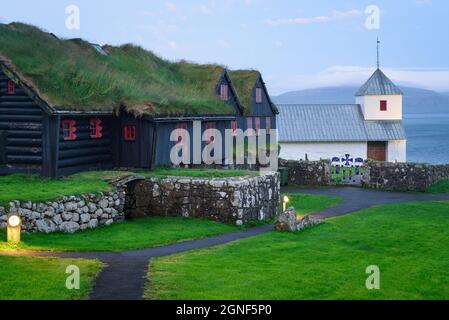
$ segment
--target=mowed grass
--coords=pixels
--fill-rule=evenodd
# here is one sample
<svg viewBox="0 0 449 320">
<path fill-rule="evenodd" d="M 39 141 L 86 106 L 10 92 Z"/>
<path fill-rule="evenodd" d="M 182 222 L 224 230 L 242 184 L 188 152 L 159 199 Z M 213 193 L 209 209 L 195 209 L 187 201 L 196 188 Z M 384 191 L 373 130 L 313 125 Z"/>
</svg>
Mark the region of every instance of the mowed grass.
<svg viewBox="0 0 449 320">
<path fill-rule="evenodd" d="M 230 177 L 254 176 L 258 174 L 258 171 L 236 170 L 204 169 L 172 169 L 156 168 L 151 171 L 96 171 L 79 173 L 66 178 L 56 179 L 49 179 L 34 175 L 18 174 L 6 176 L 0 176 L 0 205 L 6 206 L 10 201 L 15 200 L 39 202 L 51 201 L 63 196 L 78 195 L 88 193 L 92 193 L 107 192 L 112 190 L 112 186 L 107 183 L 105 179 L 115 178 L 126 175 L 141 175 L 148 178 L 154 177 L 161 178 L 170 176 L 183 177 L 217 178 Z"/>
<path fill-rule="evenodd" d="M 180 177 L 199 178 L 204 178 L 211 179 L 215 178 L 246 177 L 244 176 L 253 177 L 259 175 L 259 171 L 241 170 L 208 169 L 171 168 L 166 168 L 158 167 L 148 171 L 141 170 L 123 171 L 100 171 L 84 172 L 73 176 L 75 177 L 89 179 L 100 179 L 117 177 L 127 175 L 139 175 L 148 178 Z"/>
<path fill-rule="evenodd" d="M 103 192 L 110 191 L 111 187 L 108 183 L 101 179 L 93 178 L 89 178 L 81 176 L 74 176 L 62 179 L 48 179 L 35 175 L 16 174 L 7 176 L 0 176 L 0 205 L 7 205 L 9 201 L 16 200 L 39 202 L 53 200 L 60 197 L 68 195 L 76 195 L 93 192 Z"/>
<path fill-rule="evenodd" d="M 449 193 L 449 180 L 442 180 L 432 185 L 427 191 L 429 193 L 437 194 L 440 193 Z"/>
<path fill-rule="evenodd" d="M 325 224 L 299 233 L 285 233 L 273 232 L 222 246 L 151 260 L 148 287 L 144 296 L 153 299 L 449 299 L 449 202 L 429 202 L 388 205 L 376 207 L 354 214 L 327 220 Z M 367 277 L 366 268 L 374 264 L 380 268 L 380 290 L 367 290 L 365 284 Z"/>
<path fill-rule="evenodd" d="M 305 215 L 318 212 L 327 208 L 332 207 L 344 201 L 342 198 L 331 196 L 323 195 L 301 194 L 298 193 L 294 194 L 287 193 L 286 195 L 289 197 L 290 201 L 286 207 L 294 207 L 298 215 Z"/>
<path fill-rule="evenodd" d="M 0 256 L 0 300 L 71 300 L 86 299 L 91 291 L 93 282 L 103 265 L 97 260 L 47 258 L 37 257 L 20 257 Z M 68 290 L 66 287 L 66 279 L 71 274 L 66 274 L 66 268 L 71 265 L 77 265 L 80 269 L 80 290 Z"/>
<path fill-rule="evenodd" d="M 83 231 L 75 234 L 64 234 L 60 233 L 48 234 L 33 233 L 29 234 L 22 234 L 22 243 L 17 247 L 12 247 L 6 243 L 6 230 L 0 231 L 0 250 L 10 250 L 14 249 L 25 250 L 56 251 L 62 251 L 66 252 L 79 251 L 83 252 L 90 251 L 115 251 L 113 252 L 147 248 L 169 244 L 188 240 L 207 237 L 226 233 L 239 230 L 240 228 L 233 225 L 220 223 L 207 220 L 178 217 L 148 217 L 127 221 L 126 222 L 96 229 Z"/>
</svg>

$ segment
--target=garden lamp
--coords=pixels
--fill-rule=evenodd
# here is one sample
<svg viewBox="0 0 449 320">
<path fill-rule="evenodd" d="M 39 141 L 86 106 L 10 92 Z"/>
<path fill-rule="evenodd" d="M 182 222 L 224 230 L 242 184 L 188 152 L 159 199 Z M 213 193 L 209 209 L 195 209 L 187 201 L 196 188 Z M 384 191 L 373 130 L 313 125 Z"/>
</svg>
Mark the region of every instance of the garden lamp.
<svg viewBox="0 0 449 320">
<path fill-rule="evenodd" d="M 11 215 L 8 219 L 7 228 L 7 239 L 8 243 L 14 243 L 16 244 L 20 242 L 21 228 L 21 220 L 19 216 L 15 215 Z"/>
<path fill-rule="evenodd" d="M 290 201 L 289 197 L 285 195 L 283 198 L 283 212 L 285 212 L 287 208 L 287 203 L 291 202 Z"/>
</svg>

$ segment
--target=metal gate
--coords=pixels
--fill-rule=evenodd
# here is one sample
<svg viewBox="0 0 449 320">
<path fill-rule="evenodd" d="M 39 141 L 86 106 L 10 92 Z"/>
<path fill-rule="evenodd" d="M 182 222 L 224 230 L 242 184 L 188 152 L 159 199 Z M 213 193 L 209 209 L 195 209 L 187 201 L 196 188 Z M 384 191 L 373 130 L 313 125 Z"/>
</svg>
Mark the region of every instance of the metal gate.
<svg viewBox="0 0 449 320">
<path fill-rule="evenodd" d="M 362 177 L 365 171 L 364 163 L 364 159 L 360 158 L 354 158 L 349 154 L 345 154 L 344 157 L 336 157 L 332 158 L 332 170 L 331 174 L 333 183 L 343 185 L 362 185 Z"/>
</svg>

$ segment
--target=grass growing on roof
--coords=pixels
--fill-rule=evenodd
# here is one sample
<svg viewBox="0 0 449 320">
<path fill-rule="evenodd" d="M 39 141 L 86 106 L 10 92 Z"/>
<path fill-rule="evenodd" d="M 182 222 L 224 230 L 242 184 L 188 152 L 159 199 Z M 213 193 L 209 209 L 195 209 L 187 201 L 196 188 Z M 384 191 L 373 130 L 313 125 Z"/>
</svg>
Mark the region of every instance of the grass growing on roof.
<svg viewBox="0 0 449 320">
<path fill-rule="evenodd" d="M 31 233 L 22 235 L 22 243 L 17 247 L 12 247 L 5 242 L 6 238 L 6 230 L 0 231 L 0 250 L 9 250 L 13 249 L 47 251 L 114 251 L 116 252 L 137 249 L 141 249 L 164 245 L 178 242 L 217 235 L 239 230 L 241 228 L 234 225 L 220 223 L 202 219 L 196 219 L 180 217 L 148 217 L 126 221 L 106 227 L 100 227 L 96 229 L 79 232 L 75 234 L 64 234 L 60 233 L 48 234 Z"/>
<path fill-rule="evenodd" d="M 35 27 L 20 23 L 0 24 L 0 55 L 6 58 L 1 60 L 12 62 L 12 67 L 28 79 L 33 86 L 38 88 L 43 95 L 51 104 L 60 108 L 74 108 L 82 110 L 103 109 L 112 110 L 124 104 L 128 110 L 136 114 L 228 114 L 234 112 L 233 107 L 219 100 L 215 92 L 215 87 L 224 68 L 217 65 L 201 65 L 184 62 L 169 62 L 139 47 L 129 44 L 118 47 L 106 46 L 107 55 L 101 55 L 88 43 L 82 40 L 61 40 Z"/>
<path fill-rule="evenodd" d="M 62 179 L 49 179 L 34 175 L 17 174 L 6 176 L 0 176 L 0 205 L 6 205 L 10 201 L 14 200 L 33 201 L 37 202 L 48 201 L 64 196 L 73 195 L 77 195 L 85 193 L 92 193 L 110 191 L 111 187 L 108 183 L 101 179 L 84 177 L 85 176 L 74 176 Z"/>
<path fill-rule="evenodd" d="M 253 70 L 236 70 L 229 73 L 232 83 L 234 86 L 238 96 L 241 103 L 245 109 L 245 113 L 247 114 L 251 112 L 253 93 L 256 83 L 260 76 L 260 72 Z"/>
<path fill-rule="evenodd" d="M 91 291 L 93 282 L 102 267 L 101 262 L 94 260 L 72 259 L 46 258 L 36 257 L 4 256 L 0 256 L 0 300 L 75 300 L 86 299 Z M 65 283 L 68 275 L 65 272 L 68 265 L 77 265 L 80 269 L 80 290 L 68 290 Z"/>
<path fill-rule="evenodd" d="M 136 170 L 130 171 L 95 171 L 78 173 L 68 177 L 59 179 L 50 179 L 41 177 L 37 175 L 18 174 L 6 176 L 0 176 L 0 205 L 7 205 L 10 201 L 15 200 L 39 202 L 55 200 L 60 197 L 90 193 L 107 192 L 112 190 L 112 187 L 104 180 L 126 175 L 141 175 L 145 177 L 158 177 L 162 178 L 167 176 L 186 177 L 216 178 L 231 177 L 254 176 L 258 175 L 257 171 L 238 170 L 202 169 L 171 169 L 157 168 L 151 171 Z"/>
<path fill-rule="evenodd" d="M 379 206 L 364 210 L 358 213 L 327 220 L 325 224 L 299 233 L 274 232 L 234 242 L 227 245 L 151 260 L 148 287 L 145 294 L 148 299 L 236 299 L 240 300 L 281 299 L 295 300 L 302 299 L 448 299 L 449 295 L 449 245 L 449 202 L 424 202 Z M 380 269 L 380 290 L 368 290 L 365 285 L 368 276 L 366 268 L 376 264 Z"/>
</svg>

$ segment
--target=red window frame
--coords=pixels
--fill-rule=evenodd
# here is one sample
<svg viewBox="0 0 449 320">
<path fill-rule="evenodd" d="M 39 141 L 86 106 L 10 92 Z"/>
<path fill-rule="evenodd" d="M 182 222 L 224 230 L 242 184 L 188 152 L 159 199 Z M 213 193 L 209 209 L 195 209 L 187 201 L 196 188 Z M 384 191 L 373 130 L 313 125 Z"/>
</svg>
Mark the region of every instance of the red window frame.
<svg viewBox="0 0 449 320">
<path fill-rule="evenodd" d="M 102 131 L 103 129 L 102 120 L 97 118 L 94 118 L 90 119 L 90 137 L 93 139 L 101 139 L 103 136 Z"/>
<path fill-rule="evenodd" d="M 8 95 L 14 95 L 15 93 L 15 83 L 11 80 L 9 80 L 7 84 L 7 89 Z"/>
<path fill-rule="evenodd" d="M 123 130 L 124 140 L 129 142 L 136 141 L 136 126 L 134 125 L 126 125 Z"/>
<path fill-rule="evenodd" d="M 215 136 L 208 130 L 212 129 L 216 129 L 216 123 L 214 122 L 207 122 L 206 125 L 206 144 L 210 144 L 211 143 L 215 140 Z"/>
<path fill-rule="evenodd" d="M 226 84 L 221 84 L 220 87 L 220 97 L 222 101 L 228 101 L 229 99 L 229 86 Z"/>
<path fill-rule="evenodd" d="M 271 117 L 266 117 L 266 126 L 267 134 L 270 134 L 270 129 L 271 131 L 272 127 Z"/>
<path fill-rule="evenodd" d="M 61 126 L 63 138 L 66 141 L 75 140 L 77 137 L 76 132 L 77 130 L 76 125 L 76 121 L 72 119 L 65 119 L 61 121 Z"/>
<path fill-rule="evenodd" d="M 256 103 L 260 103 L 259 104 L 263 102 L 263 96 L 262 92 L 263 94 L 262 88 L 256 88 Z"/>
<path fill-rule="evenodd" d="M 259 135 L 260 134 L 261 124 L 261 119 L 260 117 L 256 117 L 254 121 L 255 123 L 255 127 L 256 135 Z"/>
<path fill-rule="evenodd" d="M 176 125 L 177 143 L 178 145 L 182 146 L 186 145 L 186 142 L 187 138 L 185 134 L 186 133 L 181 130 L 188 130 L 188 126 L 187 123 L 179 123 Z"/>
<path fill-rule="evenodd" d="M 381 100 L 380 103 L 380 111 L 387 111 L 388 109 L 388 104 L 387 100 Z"/>
<path fill-rule="evenodd" d="M 231 132 L 232 136 L 236 136 L 237 134 L 238 126 L 237 121 L 233 120 L 232 122 L 231 120 Z"/>
</svg>

